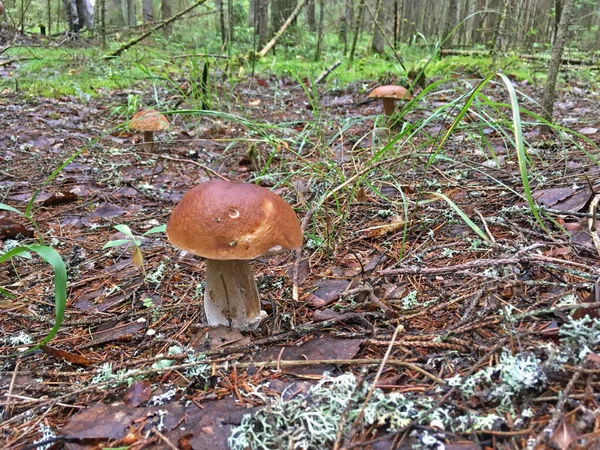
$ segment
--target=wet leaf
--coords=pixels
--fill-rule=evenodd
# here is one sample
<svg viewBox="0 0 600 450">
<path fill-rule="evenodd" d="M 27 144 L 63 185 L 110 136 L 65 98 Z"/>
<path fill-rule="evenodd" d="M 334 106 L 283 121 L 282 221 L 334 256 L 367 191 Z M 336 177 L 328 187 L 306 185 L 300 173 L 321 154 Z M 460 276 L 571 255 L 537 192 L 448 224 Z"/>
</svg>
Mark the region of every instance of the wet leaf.
<svg viewBox="0 0 600 450">
<path fill-rule="evenodd" d="M 63 350 L 51 347 L 47 345 L 43 345 L 39 347 L 46 353 L 56 358 L 70 363 L 75 365 L 84 366 L 88 366 L 93 364 L 93 361 L 81 355 L 76 354 Z"/>
<path fill-rule="evenodd" d="M 18 223 L 7 217 L 0 217 L 0 240 L 9 239 L 15 239 L 19 236 L 30 238 L 34 236 L 33 231 L 26 228 L 20 223 Z"/>
<path fill-rule="evenodd" d="M 151 386 L 149 382 L 144 380 L 137 380 L 128 388 L 124 396 L 123 400 L 125 405 L 130 406 L 136 407 L 150 399 L 152 391 Z"/>
<path fill-rule="evenodd" d="M 549 443 L 551 447 L 560 450 L 567 450 L 570 444 L 578 438 L 577 432 L 575 431 L 573 427 L 566 423 L 566 421 L 562 417 L 559 423 L 551 437 Z"/>
<path fill-rule="evenodd" d="M 41 202 L 42 206 L 54 206 L 62 204 L 71 202 L 77 200 L 78 196 L 73 192 L 57 191 L 48 198 Z"/>
<path fill-rule="evenodd" d="M 93 210 L 95 211 L 90 215 L 94 217 L 108 218 L 123 215 L 126 211 L 122 208 L 116 205 L 110 203 L 106 203 Z"/>
</svg>

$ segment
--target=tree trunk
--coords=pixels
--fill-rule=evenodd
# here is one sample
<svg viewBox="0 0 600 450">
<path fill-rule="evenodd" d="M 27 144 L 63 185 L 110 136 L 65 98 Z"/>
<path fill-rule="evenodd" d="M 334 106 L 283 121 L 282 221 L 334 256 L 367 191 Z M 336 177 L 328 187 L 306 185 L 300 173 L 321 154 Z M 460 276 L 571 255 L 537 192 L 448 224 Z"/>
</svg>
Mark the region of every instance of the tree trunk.
<svg viewBox="0 0 600 450">
<path fill-rule="evenodd" d="M 354 56 L 359 35 L 363 16 L 363 12 L 365 7 L 365 0 L 361 0 L 358 6 L 358 10 L 356 16 L 356 20 L 353 33 L 353 39 L 349 59 L 349 63 L 353 63 Z"/>
<path fill-rule="evenodd" d="M 255 27 L 255 6 L 257 2 L 257 0 L 249 0 L 249 4 L 247 18 L 247 27 Z"/>
<path fill-rule="evenodd" d="M 319 61 L 321 57 L 322 46 L 324 22 L 324 0 L 319 0 L 319 24 L 318 29 L 317 44 L 315 54 L 315 61 Z"/>
<path fill-rule="evenodd" d="M 495 40 L 495 44 L 494 46 L 496 50 L 502 52 L 506 51 L 506 27 L 508 12 L 509 4 L 509 0 L 504 0 L 504 2 L 502 10 Z"/>
<path fill-rule="evenodd" d="M 215 0 L 215 8 L 217 12 L 217 18 L 216 27 L 217 31 L 220 35 L 221 39 L 221 42 L 224 47 L 227 41 L 227 35 L 225 23 L 224 0 Z"/>
<path fill-rule="evenodd" d="M 259 35 L 258 45 L 261 47 L 265 45 L 267 41 L 269 33 L 268 24 L 268 6 L 269 0 L 255 0 L 256 6 L 255 13 L 258 14 L 257 25 L 258 23 L 258 37 Z"/>
<path fill-rule="evenodd" d="M 563 4 L 562 0 L 554 0 L 554 9 L 555 15 L 554 13 L 555 19 L 552 34 L 551 41 L 553 45 L 555 42 L 563 10 Z"/>
<path fill-rule="evenodd" d="M 383 54 L 385 46 L 384 38 L 382 30 L 382 27 L 384 24 L 383 18 L 385 17 L 383 4 L 383 0 L 378 0 L 376 8 L 374 24 L 373 29 L 373 37 L 372 41 L 371 50 L 375 53 L 379 54 Z"/>
<path fill-rule="evenodd" d="M 161 0 L 161 16 L 162 20 L 165 20 L 171 17 L 172 15 L 171 0 Z M 166 24 L 163 28 L 165 35 L 170 35 L 172 30 L 172 25 L 170 24 Z"/>
<path fill-rule="evenodd" d="M 447 48 L 452 46 L 453 37 L 451 34 L 456 25 L 458 7 L 457 0 L 449 0 L 448 6 L 446 11 L 446 15 L 444 23 L 444 27 L 441 39 L 443 43 L 443 48 Z"/>
<path fill-rule="evenodd" d="M 152 0 L 143 0 L 142 5 L 143 14 L 143 18 L 144 22 L 152 22 L 153 20 L 153 5 Z"/>
<path fill-rule="evenodd" d="M 548 69 L 548 74 L 546 84 L 544 88 L 544 92 L 542 105 L 544 112 L 544 117 L 548 122 L 552 122 L 553 118 L 553 109 L 555 98 L 555 92 L 557 79 L 561 61 L 572 13 L 574 6 L 575 0 L 565 0 L 563 6 L 560 23 L 559 23 L 555 41 L 553 45 L 551 58 Z"/>
<path fill-rule="evenodd" d="M 307 4 L 306 17 L 306 21 L 310 31 L 315 32 L 317 31 L 316 19 L 315 8 L 315 0 L 308 0 Z"/>
</svg>

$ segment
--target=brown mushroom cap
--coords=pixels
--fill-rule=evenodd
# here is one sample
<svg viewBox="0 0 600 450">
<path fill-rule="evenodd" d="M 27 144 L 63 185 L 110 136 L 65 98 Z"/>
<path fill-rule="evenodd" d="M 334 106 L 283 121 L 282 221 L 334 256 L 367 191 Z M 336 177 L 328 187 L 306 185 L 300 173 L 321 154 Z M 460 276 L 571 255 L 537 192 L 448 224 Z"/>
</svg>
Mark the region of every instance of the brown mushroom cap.
<svg viewBox="0 0 600 450">
<path fill-rule="evenodd" d="M 132 118 L 130 122 L 130 129 L 134 131 L 145 132 L 149 131 L 154 132 L 165 130 L 170 126 L 168 118 L 155 110 L 149 109 L 137 112 Z"/>
<path fill-rule="evenodd" d="M 388 85 L 384 85 L 376 88 L 371 91 L 368 96 L 370 98 L 395 99 L 396 100 L 409 100 L 413 98 L 403 86 Z"/>
<path fill-rule="evenodd" d="M 215 260 L 242 260 L 255 258 L 261 255 L 299 248 L 302 244 L 302 232 L 295 212 L 282 198 L 267 189 L 252 184 L 231 182 L 222 180 L 212 180 L 198 185 L 185 194 L 173 211 L 167 226 L 167 237 L 174 246 L 196 255 Z"/>
</svg>

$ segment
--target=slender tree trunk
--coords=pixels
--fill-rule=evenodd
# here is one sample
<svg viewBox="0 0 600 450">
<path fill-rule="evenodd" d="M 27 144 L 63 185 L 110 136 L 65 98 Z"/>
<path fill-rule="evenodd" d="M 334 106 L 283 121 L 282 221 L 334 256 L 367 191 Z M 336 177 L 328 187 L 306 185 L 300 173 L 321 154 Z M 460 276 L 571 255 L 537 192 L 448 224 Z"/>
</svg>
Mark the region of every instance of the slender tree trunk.
<svg viewBox="0 0 600 450">
<path fill-rule="evenodd" d="M 557 34 L 563 10 L 563 4 L 562 0 L 554 0 L 554 13 L 555 19 L 552 34 L 551 42 L 554 43 L 556 39 Z"/>
<path fill-rule="evenodd" d="M 443 32 L 441 37 L 441 41 L 444 42 L 443 48 L 447 48 L 452 46 L 453 36 L 450 36 L 450 34 L 456 25 L 457 12 L 458 8 L 457 0 L 449 0 L 448 6 L 446 11 L 446 15 L 444 23 L 444 27 Z"/>
<path fill-rule="evenodd" d="M 371 49 L 374 53 L 383 54 L 385 45 L 384 38 L 382 30 L 384 14 L 383 0 L 378 0 L 376 8 L 374 24 L 373 25 L 373 35 Z"/>
<path fill-rule="evenodd" d="M 256 1 L 258 0 L 249 0 L 248 14 L 247 17 L 247 27 L 254 27 L 255 25 L 255 9 Z"/>
<path fill-rule="evenodd" d="M 322 46 L 324 27 L 324 0 L 319 0 L 319 22 L 318 29 L 317 44 L 315 54 L 315 61 L 319 61 L 321 57 Z"/>
<path fill-rule="evenodd" d="M 268 4 L 269 0 L 255 0 L 256 4 L 256 8 L 255 13 L 259 15 L 257 20 L 258 26 L 258 34 L 259 38 L 258 43 L 260 47 L 264 46 L 267 42 L 269 33 L 268 24 Z"/>
<path fill-rule="evenodd" d="M 560 23 L 559 23 L 555 40 L 553 45 L 551 58 L 549 63 L 547 80 L 544 89 L 543 101 L 542 105 L 544 110 L 544 117 L 548 122 L 552 122 L 553 118 L 553 109 L 555 98 L 555 94 L 556 84 L 566 39 L 568 34 L 568 30 L 574 6 L 575 0 L 565 0 L 563 6 Z"/>
<path fill-rule="evenodd" d="M 165 20 L 171 17 L 172 17 L 172 15 L 171 0 L 161 0 L 161 16 L 162 20 Z M 172 26 L 173 25 L 169 24 L 163 27 L 163 28 L 165 35 L 169 36 L 171 34 L 172 30 Z"/>
<path fill-rule="evenodd" d="M 310 31 L 315 32 L 317 31 L 316 19 L 315 8 L 315 0 L 308 0 L 307 4 L 306 15 L 306 21 Z"/>
<path fill-rule="evenodd" d="M 504 2 L 502 10 L 495 40 L 495 49 L 502 52 L 506 51 L 506 37 L 505 35 L 509 4 L 509 0 L 504 0 Z"/>
<path fill-rule="evenodd" d="M 360 31 L 364 8 L 365 8 L 365 0 L 361 0 L 358 6 L 358 10 L 356 16 L 356 22 L 354 27 L 352 44 L 350 52 L 349 61 L 351 64 L 353 61 L 355 52 L 358 38 Z"/>
<path fill-rule="evenodd" d="M 224 0 L 215 0 L 215 8 L 217 11 L 217 20 L 216 25 L 217 31 L 221 37 L 221 42 L 224 47 L 227 41 L 227 34 L 225 22 Z"/>
<path fill-rule="evenodd" d="M 143 22 L 152 22 L 153 20 L 153 5 L 152 0 L 143 0 L 142 5 Z"/>
</svg>

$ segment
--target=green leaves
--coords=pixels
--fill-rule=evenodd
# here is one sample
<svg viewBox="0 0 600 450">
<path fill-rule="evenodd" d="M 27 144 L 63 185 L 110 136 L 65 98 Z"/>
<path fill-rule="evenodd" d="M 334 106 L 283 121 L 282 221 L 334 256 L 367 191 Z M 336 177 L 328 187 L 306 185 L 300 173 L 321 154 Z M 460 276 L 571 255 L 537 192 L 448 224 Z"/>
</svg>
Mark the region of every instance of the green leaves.
<svg viewBox="0 0 600 450">
<path fill-rule="evenodd" d="M 29 350 L 34 350 L 48 343 L 57 333 L 62 323 L 66 307 L 67 292 L 66 288 L 67 280 L 67 273 L 65 264 L 60 254 L 50 247 L 42 245 L 24 245 L 15 248 L 0 256 L 0 263 L 19 255 L 23 256 L 31 252 L 37 253 L 42 259 L 53 267 L 54 273 L 55 320 L 55 324 L 46 337 L 41 342 Z M 12 295 L 5 290 L 0 288 L 0 293 L 12 297 Z"/>
</svg>

